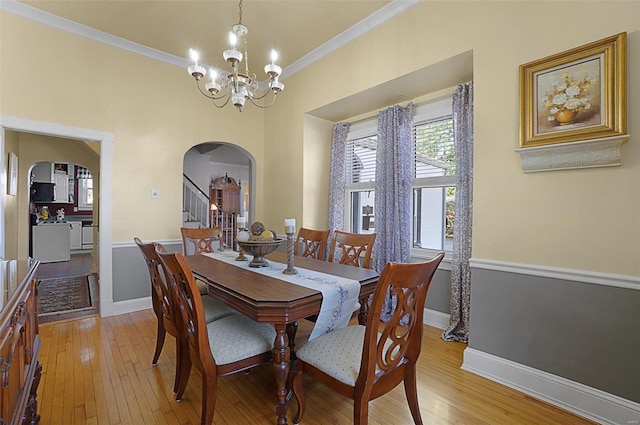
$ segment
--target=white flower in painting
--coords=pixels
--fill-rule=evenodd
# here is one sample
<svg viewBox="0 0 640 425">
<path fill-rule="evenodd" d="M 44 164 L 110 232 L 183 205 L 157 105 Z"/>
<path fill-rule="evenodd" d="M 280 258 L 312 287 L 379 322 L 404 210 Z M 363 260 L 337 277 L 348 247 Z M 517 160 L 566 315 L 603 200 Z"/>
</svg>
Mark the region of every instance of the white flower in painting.
<svg viewBox="0 0 640 425">
<path fill-rule="evenodd" d="M 586 103 L 583 107 L 583 110 L 586 111 L 590 109 L 591 105 L 590 103 Z"/>
<path fill-rule="evenodd" d="M 566 95 L 570 97 L 575 97 L 579 95 L 580 93 L 580 87 L 577 85 L 572 85 L 565 90 Z"/>
<path fill-rule="evenodd" d="M 553 121 L 555 120 L 555 116 L 553 115 L 548 115 L 547 118 L 548 121 Z"/>
<path fill-rule="evenodd" d="M 567 84 L 563 81 L 560 82 L 555 85 L 555 90 L 558 91 L 563 91 L 567 88 Z"/>
<path fill-rule="evenodd" d="M 565 109 L 572 110 L 577 110 L 580 106 L 580 101 L 579 99 L 571 98 L 569 99 L 568 99 L 564 105 Z"/>
<path fill-rule="evenodd" d="M 560 105 L 564 104 L 567 98 L 567 96 L 563 93 L 559 94 L 556 94 L 552 99 L 552 103 L 556 105 Z"/>
<path fill-rule="evenodd" d="M 555 115 L 559 110 L 557 107 L 554 107 L 549 110 L 549 114 Z"/>
</svg>

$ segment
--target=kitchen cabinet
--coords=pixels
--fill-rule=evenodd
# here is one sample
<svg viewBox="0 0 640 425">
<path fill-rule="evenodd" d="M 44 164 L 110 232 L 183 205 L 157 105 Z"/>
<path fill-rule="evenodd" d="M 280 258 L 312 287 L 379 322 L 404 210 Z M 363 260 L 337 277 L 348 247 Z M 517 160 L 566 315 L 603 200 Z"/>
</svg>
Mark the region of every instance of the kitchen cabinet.
<svg viewBox="0 0 640 425">
<path fill-rule="evenodd" d="M 69 194 L 68 185 L 69 181 L 66 174 L 62 174 L 54 173 L 54 198 L 53 203 L 69 203 Z"/>
<path fill-rule="evenodd" d="M 82 224 L 79 220 L 78 222 L 69 222 L 70 228 L 70 250 L 78 250 L 82 249 Z"/>
<path fill-rule="evenodd" d="M 33 183 L 54 183 L 54 196 L 53 203 L 69 203 L 69 179 L 70 181 L 69 169 L 73 170 L 73 166 L 69 164 L 44 162 L 39 162 L 34 165 L 31 172 Z M 74 178 L 72 174 L 70 178 Z"/>
</svg>

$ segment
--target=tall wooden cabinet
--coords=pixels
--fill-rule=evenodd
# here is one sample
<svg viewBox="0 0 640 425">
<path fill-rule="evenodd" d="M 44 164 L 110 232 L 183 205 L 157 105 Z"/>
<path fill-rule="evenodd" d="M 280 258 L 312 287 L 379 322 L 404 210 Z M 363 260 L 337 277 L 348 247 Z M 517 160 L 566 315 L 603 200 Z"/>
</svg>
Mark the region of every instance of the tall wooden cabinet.
<svg viewBox="0 0 640 425">
<path fill-rule="evenodd" d="M 0 298 L 0 424 L 17 425 L 37 425 L 40 419 L 37 410 L 36 393 L 42 371 L 42 367 L 38 360 L 41 343 L 38 333 L 38 305 L 36 271 L 38 260 L 0 260 L 0 283 L 2 291 Z"/>
<path fill-rule="evenodd" d="M 235 227 L 236 219 L 240 211 L 241 203 L 240 205 L 241 188 L 240 184 L 233 178 L 226 175 L 223 177 L 219 177 L 211 181 L 210 188 L 210 196 L 211 202 L 215 204 L 217 208 L 213 213 L 213 225 L 218 226 L 222 228 L 224 244 L 228 248 L 235 248 Z"/>
</svg>

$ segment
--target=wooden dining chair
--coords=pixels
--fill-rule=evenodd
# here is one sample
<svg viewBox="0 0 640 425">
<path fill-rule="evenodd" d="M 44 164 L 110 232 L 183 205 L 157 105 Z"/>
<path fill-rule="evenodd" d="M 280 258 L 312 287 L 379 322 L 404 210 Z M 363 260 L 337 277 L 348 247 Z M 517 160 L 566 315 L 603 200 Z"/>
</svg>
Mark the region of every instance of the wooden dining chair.
<svg viewBox="0 0 640 425">
<path fill-rule="evenodd" d="M 151 364 L 156 366 L 162 350 L 167 332 L 176 339 L 176 375 L 174 383 L 174 392 L 178 390 L 179 371 L 182 359 L 179 343 L 179 335 L 176 325 L 176 304 L 172 293 L 163 275 L 160 271 L 162 267 L 155 247 L 164 251 L 164 247 L 155 242 L 145 243 L 135 236 L 134 241 L 141 250 L 150 275 L 152 304 L 154 312 L 157 317 L 157 333 L 155 353 Z M 232 314 L 237 313 L 235 310 L 207 295 L 203 300 L 206 321 L 210 322 Z"/>
<path fill-rule="evenodd" d="M 297 359 L 292 370 L 292 388 L 299 407 L 293 423 L 299 424 L 305 412 L 305 400 L 302 377 L 304 373 L 348 398 L 354 400 L 354 425 L 366 425 L 368 421 L 368 402 L 385 394 L 403 382 L 408 403 L 415 425 L 422 424 L 418 403 L 416 375 L 416 363 L 420 354 L 422 341 L 424 304 L 431 280 L 445 253 L 441 253 L 427 263 L 389 263 L 384 267 L 374 294 L 366 325 L 354 325 L 327 333 L 308 342 L 296 352 Z M 397 297 L 397 306 L 388 323 L 382 323 L 379 319 L 388 290 L 392 296 Z"/>
<path fill-rule="evenodd" d="M 185 352 L 188 352 L 179 380 L 180 386 L 176 393 L 176 400 L 180 401 L 184 393 L 192 364 L 202 373 L 202 400 L 201 425 L 212 425 L 215 408 L 218 377 L 228 375 L 251 368 L 271 360 L 276 333 L 270 324 L 257 322 L 241 314 L 226 317 L 210 323 L 205 323 L 203 307 L 192 272 L 181 253 L 165 253 L 157 251 L 177 301 L 178 312 L 177 317 L 177 328 L 183 337 Z"/>
<path fill-rule="evenodd" d="M 222 228 L 220 227 L 215 227 L 193 228 L 181 227 L 181 232 L 183 244 L 183 255 L 198 255 L 198 254 L 215 252 L 216 250 L 221 251 L 223 249 Z M 219 247 L 216 249 L 215 246 Z"/>
<path fill-rule="evenodd" d="M 371 256 L 376 237 L 376 233 L 370 234 L 363 234 L 349 233 L 335 230 L 330 246 L 328 261 L 351 265 L 364 268 L 370 268 L 371 262 Z"/>
<path fill-rule="evenodd" d="M 297 237 L 294 247 L 294 255 L 302 256 L 320 260 L 325 260 L 325 255 L 326 247 L 330 231 L 328 230 L 316 230 L 305 228 L 300 228 Z"/>
<path fill-rule="evenodd" d="M 183 246 L 183 255 L 197 255 L 205 253 L 211 253 L 216 251 L 221 251 L 224 247 L 221 227 L 189 228 L 185 227 L 181 227 L 181 231 Z M 196 283 L 201 294 L 208 293 L 208 285 L 204 282 L 196 278 Z"/>
</svg>

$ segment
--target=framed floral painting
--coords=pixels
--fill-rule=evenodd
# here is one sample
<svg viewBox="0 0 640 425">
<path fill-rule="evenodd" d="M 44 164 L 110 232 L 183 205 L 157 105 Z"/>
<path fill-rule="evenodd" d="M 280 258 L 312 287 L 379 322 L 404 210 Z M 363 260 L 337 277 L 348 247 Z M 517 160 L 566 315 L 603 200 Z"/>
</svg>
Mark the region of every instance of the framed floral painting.
<svg viewBox="0 0 640 425">
<path fill-rule="evenodd" d="M 520 66 L 520 147 L 529 147 L 626 135 L 626 33 L 621 33 L 586 45 L 525 64 Z"/>
</svg>

